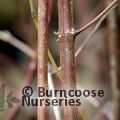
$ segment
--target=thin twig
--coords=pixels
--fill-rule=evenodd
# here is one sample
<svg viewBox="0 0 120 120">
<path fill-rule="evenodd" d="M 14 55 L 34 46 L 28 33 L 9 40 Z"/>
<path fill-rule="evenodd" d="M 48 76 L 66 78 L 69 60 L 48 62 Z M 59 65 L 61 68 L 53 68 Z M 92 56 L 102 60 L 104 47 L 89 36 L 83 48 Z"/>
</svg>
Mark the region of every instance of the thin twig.
<svg viewBox="0 0 120 120">
<path fill-rule="evenodd" d="M 7 31 L 1 31 L 0 29 L 0 40 L 4 41 L 4 42 L 8 43 L 17 48 L 24 53 L 32 58 L 36 57 L 35 56 L 35 54 L 34 50 L 31 49 L 33 48 L 31 48 L 27 45 L 16 38 L 9 32 Z"/>
<path fill-rule="evenodd" d="M 48 48 L 48 55 L 49 55 L 49 58 L 50 60 L 53 61 L 51 64 L 52 64 L 52 66 L 54 68 L 54 71 L 52 71 L 52 74 L 56 72 L 57 75 L 60 80 L 62 80 L 62 77 L 61 77 L 62 75 L 61 75 L 61 72 L 60 69 L 57 67 L 56 63 L 54 61 L 53 57 L 51 57 L 52 55 L 50 55 L 51 53 Z M 55 71 L 55 72 L 54 71 Z"/>
<path fill-rule="evenodd" d="M 103 16 L 115 5 L 117 5 L 115 4 L 119 1 L 117 0 L 113 0 L 115 1 L 111 2 L 111 4 L 104 10 L 95 18 L 87 24 L 78 30 L 75 31 L 74 35 L 75 37 L 88 28 L 96 22 Z"/>
<path fill-rule="evenodd" d="M 90 40 L 96 32 L 104 20 L 110 12 L 112 10 L 117 7 L 115 6 L 113 6 L 110 10 L 106 12 L 106 14 L 101 17 L 103 18 L 100 18 L 100 19 L 95 26 L 88 36 L 83 42 L 80 46 L 75 53 L 75 57 L 76 59 L 85 47 L 86 45 Z"/>
<path fill-rule="evenodd" d="M 37 17 L 34 6 L 33 1 L 34 0 L 29 0 L 30 8 L 31 11 L 31 15 L 32 17 L 36 28 L 38 28 L 38 24 Z"/>
</svg>

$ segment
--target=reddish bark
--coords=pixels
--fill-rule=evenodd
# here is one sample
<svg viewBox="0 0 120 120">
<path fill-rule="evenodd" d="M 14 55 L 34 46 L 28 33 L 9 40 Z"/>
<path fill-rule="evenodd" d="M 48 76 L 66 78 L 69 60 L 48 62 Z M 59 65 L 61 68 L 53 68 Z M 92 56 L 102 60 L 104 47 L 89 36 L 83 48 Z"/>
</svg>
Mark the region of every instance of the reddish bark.
<svg viewBox="0 0 120 120">
<path fill-rule="evenodd" d="M 42 87 L 41 86 L 47 89 L 48 86 L 47 81 L 47 47 L 48 31 L 48 6 L 49 0 L 38 0 L 38 85 L 37 83 L 38 87 Z M 46 109 L 45 105 L 41 106 L 38 106 L 38 120 L 47 120 L 47 107 Z"/>
<path fill-rule="evenodd" d="M 58 3 L 59 21 L 59 39 L 60 55 L 60 59 L 62 75 L 62 89 L 63 89 L 67 90 L 72 89 L 74 90 L 76 87 L 76 81 L 75 72 L 74 49 L 74 40 L 73 31 L 74 33 L 73 17 L 72 0 L 59 0 Z M 72 107 L 70 106 L 64 107 L 63 105 L 62 116 L 63 120 L 76 120 L 77 118 L 77 111 L 76 107 Z"/>
</svg>

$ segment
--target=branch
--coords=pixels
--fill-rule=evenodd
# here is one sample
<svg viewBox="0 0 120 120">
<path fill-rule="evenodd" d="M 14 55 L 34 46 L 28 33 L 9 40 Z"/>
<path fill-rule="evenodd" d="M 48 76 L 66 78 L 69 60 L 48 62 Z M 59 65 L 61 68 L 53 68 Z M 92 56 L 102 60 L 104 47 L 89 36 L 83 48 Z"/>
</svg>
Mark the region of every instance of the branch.
<svg viewBox="0 0 120 120">
<path fill-rule="evenodd" d="M 90 40 L 96 32 L 104 20 L 110 12 L 112 10 L 117 7 L 115 6 L 113 6 L 110 10 L 106 12 L 106 14 L 102 16 L 93 29 L 88 36 L 79 47 L 76 52 L 75 54 L 75 58 L 77 58 L 82 51 L 84 49 L 86 45 Z"/>
<path fill-rule="evenodd" d="M 114 6 L 117 4 L 118 0 L 115 0 L 112 2 L 111 3 L 105 10 L 102 11 L 104 12 L 102 12 L 95 18 L 87 24 L 78 30 L 75 31 L 74 35 L 75 37 L 88 28 L 96 22 L 103 16 Z"/>
<path fill-rule="evenodd" d="M 113 6 L 104 16 L 103 15 L 101 19 L 100 17 L 100 19 L 95 26 L 88 36 L 84 41 L 82 44 L 82 46 L 81 44 L 77 50 L 76 49 L 75 55 L 75 59 L 77 59 L 77 58 L 85 47 L 88 42 L 93 36 L 96 32 L 104 20 L 110 12 L 112 10 L 116 8 L 116 6 Z M 52 74 L 55 74 L 57 71 L 58 70 L 61 71 L 61 67 L 59 65 L 58 69 L 54 69 L 56 70 L 52 71 Z M 60 78 L 59 75 L 58 77 Z M 54 66 L 54 65 L 53 64 L 53 66 Z M 61 75 L 60 74 L 60 76 L 61 76 Z"/>
<path fill-rule="evenodd" d="M 38 22 L 39 20 L 38 27 L 38 81 L 37 86 L 40 87 L 45 87 L 43 88 L 48 89 L 48 85 L 47 74 L 48 73 L 47 70 L 47 54 L 48 46 L 47 48 L 48 32 L 48 10 L 49 0 L 38 0 Z M 47 108 L 44 104 L 43 106 L 38 106 L 37 109 L 38 117 L 37 115 L 38 120 L 47 120 L 48 116 L 47 115 L 48 113 Z M 43 97 L 40 99 L 44 99 Z"/>
<path fill-rule="evenodd" d="M 1 40 L 7 43 L 12 45 L 13 46 L 17 48 L 24 53 L 32 58 L 36 57 L 35 56 L 35 54 L 34 50 L 31 49 L 33 48 L 31 48 L 16 38 L 9 32 L 7 31 L 1 31 L 0 29 L 0 40 Z"/>
<path fill-rule="evenodd" d="M 72 32 L 72 31 L 74 27 L 73 15 L 72 2 L 74 1 L 70 0 L 58 0 L 58 5 L 59 23 L 59 33 L 58 37 L 59 39 L 60 57 L 60 63 L 61 67 L 62 77 L 61 85 L 62 89 L 67 90 L 71 90 L 69 89 L 75 90 L 76 88 L 76 78 L 75 69 L 74 52 L 74 38 Z M 73 120 L 78 119 L 78 112 L 76 107 L 74 106 L 62 106 L 62 115 L 63 113 L 62 119 L 65 120 Z"/>
<path fill-rule="evenodd" d="M 48 47 L 48 53 L 47 51 L 48 57 L 50 61 L 53 66 L 53 67 L 55 70 L 56 72 L 57 70 L 57 76 L 61 79 L 60 75 L 61 77 L 61 75 L 60 71 L 59 71 L 56 63 L 54 59 L 50 50 L 49 49 Z M 35 14 L 35 10 L 33 2 L 33 0 L 29 0 L 30 7 L 31 9 L 31 13 L 33 17 L 32 16 L 36 29 L 38 29 L 38 23 L 37 16 Z M 48 10 L 49 14 L 47 15 L 51 14 L 50 15 L 48 19 L 49 24 L 50 23 L 51 17 L 53 10 L 55 0 L 54 2 L 54 0 L 50 0 L 49 2 L 49 6 Z"/>
<path fill-rule="evenodd" d="M 111 82 L 112 94 L 112 100 L 113 104 L 112 102 L 113 108 L 112 106 L 113 110 L 114 120 L 119 120 L 120 118 L 120 43 L 119 28 L 117 22 L 117 16 L 116 12 L 118 11 L 112 11 L 112 12 L 108 17 L 108 21 L 109 33 L 110 33 L 108 37 L 109 38 L 108 41 L 108 53 L 109 57 L 110 71 Z M 106 0 L 106 3 L 108 3 L 112 0 Z"/>
<path fill-rule="evenodd" d="M 59 69 L 54 61 L 53 57 L 50 56 L 52 56 L 50 51 L 49 50 L 48 48 L 48 54 L 50 61 L 52 61 L 52 63 L 51 63 L 53 68 L 54 68 L 54 71 L 52 71 L 52 74 L 56 73 L 59 79 L 62 80 L 61 70 Z"/>
</svg>

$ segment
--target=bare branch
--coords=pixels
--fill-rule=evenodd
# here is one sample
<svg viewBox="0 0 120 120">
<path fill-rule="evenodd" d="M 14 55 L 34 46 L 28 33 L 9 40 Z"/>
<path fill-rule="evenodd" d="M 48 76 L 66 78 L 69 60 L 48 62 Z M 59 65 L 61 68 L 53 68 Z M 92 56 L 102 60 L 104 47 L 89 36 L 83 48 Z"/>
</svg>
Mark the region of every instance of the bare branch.
<svg viewBox="0 0 120 120">
<path fill-rule="evenodd" d="M 119 28 L 117 22 L 117 14 L 116 16 L 117 9 L 113 11 L 112 11 L 110 15 L 108 17 L 108 23 L 109 31 L 110 35 L 109 33 L 108 48 L 109 59 L 110 65 L 110 72 L 111 80 L 112 96 L 112 100 L 113 104 L 112 105 L 114 117 L 113 119 L 115 120 L 119 120 L 120 118 L 120 43 Z M 106 0 L 107 5 L 108 3 L 112 1 L 110 0 Z"/>
<path fill-rule="evenodd" d="M 33 48 L 31 48 L 24 43 L 19 40 L 13 36 L 10 32 L 6 31 L 1 31 L 0 29 L 0 40 L 1 40 L 7 43 L 12 45 L 13 46 L 17 48 L 24 53 L 32 58 L 36 57 L 35 56 L 35 54 L 34 50 L 31 49 Z"/>
<path fill-rule="evenodd" d="M 113 7 L 107 12 L 106 13 L 104 16 L 102 16 L 93 29 L 87 37 L 80 46 L 77 50 L 75 54 L 75 57 L 76 59 L 85 47 L 86 45 L 90 40 L 96 32 L 104 20 L 110 12 L 112 10 L 117 7 L 115 6 Z"/>
<path fill-rule="evenodd" d="M 114 6 L 117 4 L 118 0 L 113 0 L 115 1 L 111 2 L 111 4 L 104 10 L 95 18 L 87 24 L 78 30 L 75 31 L 74 35 L 75 37 L 88 28 L 96 22 L 103 16 Z"/>
<path fill-rule="evenodd" d="M 61 80 L 60 74 L 61 74 L 59 70 L 58 69 L 57 65 L 55 61 L 49 48 L 48 49 L 48 53 L 47 51 L 48 57 L 50 61 L 53 66 L 53 68 L 57 71 L 57 75 Z M 36 15 L 35 14 L 35 10 L 33 2 L 33 0 L 29 0 L 29 2 L 31 10 L 32 17 L 35 25 L 36 29 L 38 29 L 38 20 Z M 48 16 L 48 23 L 50 23 L 53 10 L 54 6 L 54 2 L 56 1 L 52 0 L 49 0 L 49 4 L 48 13 L 49 18 Z"/>
<path fill-rule="evenodd" d="M 74 39 L 72 31 L 74 27 L 73 17 L 72 0 L 58 0 L 59 22 L 59 36 L 58 34 L 59 39 L 60 55 L 60 60 L 62 76 L 62 82 L 61 80 L 62 85 L 62 89 L 66 90 L 73 89 L 73 90 L 76 89 L 76 80 L 75 69 L 74 52 Z M 63 114 L 62 119 L 65 120 L 73 120 L 78 119 L 78 112 L 75 106 L 63 106 L 62 113 Z"/>
<path fill-rule="evenodd" d="M 37 86 L 40 87 L 42 86 L 43 87 L 47 89 L 48 89 L 47 73 L 47 54 L 48 46 L 47 48 L 48 32 L 48 10 L 49 0 L 38 0 L 38 22 L 39 20 L 38 27 L 38 81 Z M 47 115 L 48 117 L 47 113 L 48 115 L 47 109 L 45 105 L 41 106 L 38 106 L 37 109 L 38 115 L 37 113 L 38 120 L 47 120 Z"/>
</svg>

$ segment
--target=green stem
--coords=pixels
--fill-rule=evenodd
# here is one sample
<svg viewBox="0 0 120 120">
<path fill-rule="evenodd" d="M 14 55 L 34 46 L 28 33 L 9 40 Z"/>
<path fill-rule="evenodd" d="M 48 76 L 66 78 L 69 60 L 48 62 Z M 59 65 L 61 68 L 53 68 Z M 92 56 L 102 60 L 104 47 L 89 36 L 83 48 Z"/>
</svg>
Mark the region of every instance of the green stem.
<svg viewBox="0 0 120 120">
<path fill-rule="evenodd" d="M 30 7 L 33 20 L 36 28 L 38 29 L 38 22 L 35 14 L 35 10 L 33 2 L 33 0 L 29 0 Z"/>
</svg>

